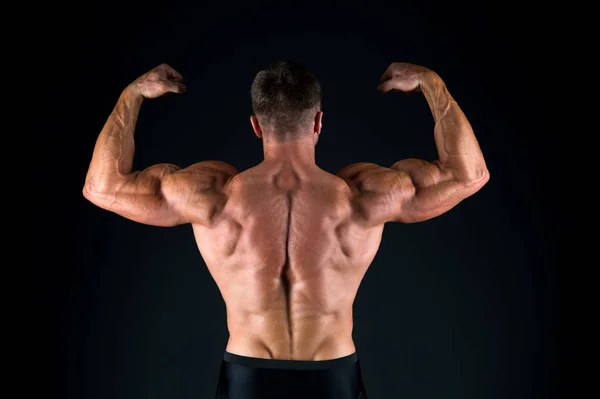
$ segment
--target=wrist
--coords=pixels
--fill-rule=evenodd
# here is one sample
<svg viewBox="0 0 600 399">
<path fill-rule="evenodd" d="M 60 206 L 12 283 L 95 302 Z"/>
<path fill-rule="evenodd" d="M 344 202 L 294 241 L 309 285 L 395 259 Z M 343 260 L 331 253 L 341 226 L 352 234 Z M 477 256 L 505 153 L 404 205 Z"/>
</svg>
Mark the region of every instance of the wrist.
<svg viewBox="0 0 600 399">
<path fill-rule="evenodd" d="M 419 86 L 422 91 L 435 87 L 436 85 L 443 84 L 442 80 L 437 73 L 433 71 L 428 69 L 421 74 L 419 81 Z"/>
<path fill-rule="evenodd" d="M 143 101 L 144 97 L 138 87 L 135 83 L 132 83 L 126 87 L 123 91 L 121 95 L 121 97 L 127 100 L 132 101 L 139 101 L 139 102 Z"/>
</svg>

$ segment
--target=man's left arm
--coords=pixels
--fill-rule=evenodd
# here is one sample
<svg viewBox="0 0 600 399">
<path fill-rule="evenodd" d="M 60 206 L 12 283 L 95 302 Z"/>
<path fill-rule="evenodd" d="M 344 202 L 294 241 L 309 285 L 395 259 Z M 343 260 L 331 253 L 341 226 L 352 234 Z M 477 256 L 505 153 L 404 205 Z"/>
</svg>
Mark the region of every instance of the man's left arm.
<svg viewBox="0 0 600 399">
<path fill-rule="evenodd" d="M 223 190 L 227 181 L 237 173 L 236 169 L 227 163 L 216 161 L 201 162 L 184 169 L 172 164 L 162 164 L 154 165 L 141 171 L 132 171 L 134 151 L 134 130 L 142 103 L 144 99 L 156 98 L 169 92 L 182 93 L 187 89 L 182 82 L 182 76 L 168 65 L 162 64 L 137 79 L 123 91 L 97 140 L 83 190 L 85 198 L 100 207 L 137 222 L 158 226 L 172 226 L 187 223 L 198 223 L 208 225 L 225 200 Z"/>
</svg>

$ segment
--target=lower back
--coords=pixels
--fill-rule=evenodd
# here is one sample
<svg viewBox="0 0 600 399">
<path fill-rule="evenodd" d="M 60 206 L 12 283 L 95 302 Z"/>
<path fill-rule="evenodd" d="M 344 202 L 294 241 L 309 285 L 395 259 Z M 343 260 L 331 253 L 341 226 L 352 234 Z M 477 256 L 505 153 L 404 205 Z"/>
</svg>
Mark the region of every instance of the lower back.
<svg viewBox="0 0 600 399">
<path fill-rule="evenodd" d="M 271 306 L 259 311 L 246 311 L 243 305 L 228 307 L 227 317 L 230 336 L 226 350 L 232 353 L 246 356 L 276 359 L 305 360 L 322 360 L 340 357 L 353 353 L 355 350 L 352 338 L 352 306 L 350 305 L 331 313 L 327 313 L 311 304 L 309 296 L 292 287 L 287 294 L 283 288 L 271 293 Z"/>
</svg>

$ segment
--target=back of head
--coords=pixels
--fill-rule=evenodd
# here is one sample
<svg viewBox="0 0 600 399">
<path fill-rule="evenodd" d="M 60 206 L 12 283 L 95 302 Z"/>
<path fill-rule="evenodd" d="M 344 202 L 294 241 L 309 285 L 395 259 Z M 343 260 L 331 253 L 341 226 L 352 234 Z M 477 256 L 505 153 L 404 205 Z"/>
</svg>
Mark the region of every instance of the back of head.
<svg viewBox="0 0 600 399">
<path fill-rule="evenodd" d="M 263 130 L 275 140 L 283 142 L 300 138 L 305 134 L 309 133 L 316 114 L 321 109 L 321 87 L 317 78 L 302 64 L 292 61 L 279 61 L 258 72 L 251 86 L 251 96 L 253 110 Z"/>
</svg>

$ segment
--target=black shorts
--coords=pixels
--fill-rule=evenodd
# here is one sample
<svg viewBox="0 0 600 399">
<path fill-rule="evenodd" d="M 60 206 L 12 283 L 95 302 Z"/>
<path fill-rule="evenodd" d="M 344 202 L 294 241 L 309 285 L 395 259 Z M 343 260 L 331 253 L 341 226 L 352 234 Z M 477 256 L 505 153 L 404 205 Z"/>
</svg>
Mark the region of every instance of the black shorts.
<svg viewBox="0 0 600 399">
<path fill-rule="evenodd" d="M 336 359 L 315 361 L 279 360 L 249 357 L 233 354 L 226 351 L 222 360 L 217 390 L 216 399 L 315 399 L 367 399 L 363 384 L 359 360 L 356 353 Z"/>
</svg>

